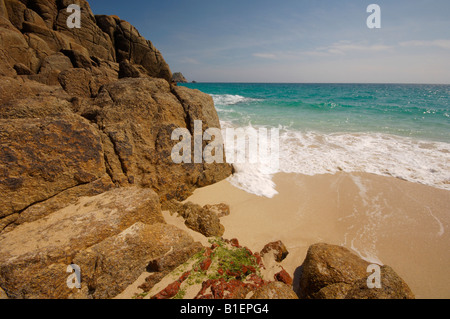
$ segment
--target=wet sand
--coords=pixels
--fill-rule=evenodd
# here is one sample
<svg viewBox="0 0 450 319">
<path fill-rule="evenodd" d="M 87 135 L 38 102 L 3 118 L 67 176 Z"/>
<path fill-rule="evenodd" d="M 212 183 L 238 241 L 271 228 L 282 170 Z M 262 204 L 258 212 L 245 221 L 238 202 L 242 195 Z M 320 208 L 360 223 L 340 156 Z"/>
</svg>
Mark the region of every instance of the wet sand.
<svg viewBox="0 0 450 319">
<path fill-rule="evenodd" d="M 339 173 L 335 175 L 324 175 L 308 176 L 296 174 L 277 174 L 274 178 L 279 194 L 270 199 L 250 194 L 231 185 L 227 180 L 195 191 L 187 200 L 203 205 L 223 202 L 230 205 L 231 215 L 220 219 L 225 227 L 224 239 L 238 238 L 241 244 L 247 246 L 254 251 L 258 251 L 271 241 L 282 240 L 287 247 L 290 253 L 282 265 L 295 278 L 297 269 L 302 263 L 311 244 L 322 242 L 344 246 L 353 250 L 368 261 L 390 265 L 408 284 L 418 298 L 450 298 L 450 191 L 443 190 L 394 178 L 362 173 Z"/>
</svg>

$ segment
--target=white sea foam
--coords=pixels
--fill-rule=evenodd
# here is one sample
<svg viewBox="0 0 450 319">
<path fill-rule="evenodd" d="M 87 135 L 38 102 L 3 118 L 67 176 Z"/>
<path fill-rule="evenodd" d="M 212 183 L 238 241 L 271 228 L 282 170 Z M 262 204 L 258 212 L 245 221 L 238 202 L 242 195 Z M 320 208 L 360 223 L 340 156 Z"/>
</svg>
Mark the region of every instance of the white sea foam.
<svg viewBox="0 0 450 319">
<path fill-rule="evenodd" d="M 229 180 L 231 184 L 250 193 L 260 196 L 271 198 L 278 194 L 275 183 L 272 180 L 273 175 L 269 173 L 265 170 L 264 165 L 256 164 L 234 164 L 235 172 L 230 178 Z"/>
<path fill-rule="evenodd" d="M 421 141 L 410 138 L 396 136 L 379 133 L 361 133 L 325 134 L 309 132 L 305 133 L 292 131 L 288 131 L 281 135 L 280 149 L 283 159 L 280 164 L 282 172 L 291 172 L 311 175 L 329 173 L 335 173 L 339 171 L 352 172 L 364 172 L 396 177 L 410 181 L 442 188 L 450 190 L 450 144 L 441 142 Z"/>
<path fill-rule="evenodd" d="M 258 99 L 250 98 L 238 95 L 222 94 L 224 95 L 216 94 L 211 94 L 212 97 L 216 106 L 233 105 L 235 105 L 239 103 L 242 103 L 254 101 L 258 101 Z"/>
<path fill-rule="evenodd" d="M 259 196 L 272 197 L 279 193 L 275 189 L 275 184 L 272 180 L 273 174 L 279 172 L 279 139 L 277 133 L 266 129 L 257 129 L 250 125 L 246 127 L 240 132 L 229 122 L 222 122 L 223 134 L 225 143 L 239 137 L 244 144 L 244 150 L 238 148 L 237 142 L 234 146 L 226 145 L 227 161 L 232 161 L 235 169 L 235 174 L 230 178 L 230 182 L 236 186 Z M 257 147 L 252 149 L 250 144 Z M 262 150 L 259 146 L 263 146 Z"/>
<path fill-rule="evenodd" d="M 277 194 L 275 185 L 272 181 L 273 175 L 278 172 L 293 173 L 298 173 L 306 175 L 333 174 L 340 171 L 349 172 L 363 172 L 386 176 L 390 176 L 439 188 L 450 190 L 450 143 L 425 141 L 379 133 L 338 133 L 328 134 L 313 132 L 303 132 L 283 129 L 280 133 L 280 158 L 279 169 L 275 172 L 262 164 L 240 164 L 235 174 L 229 179 L 232 184 L 251 193 L 261 196 L 272 197 Z M 226 123 L 227 127 L 231 123 Z"/>
</svg>

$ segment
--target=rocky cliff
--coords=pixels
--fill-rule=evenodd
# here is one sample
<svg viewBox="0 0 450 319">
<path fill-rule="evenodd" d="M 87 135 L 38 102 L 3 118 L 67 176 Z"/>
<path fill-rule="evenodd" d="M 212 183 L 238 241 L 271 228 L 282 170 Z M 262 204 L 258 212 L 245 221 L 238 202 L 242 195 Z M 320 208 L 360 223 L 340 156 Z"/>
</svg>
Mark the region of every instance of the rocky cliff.
<svg viewBox="0 0 450 319">
<path fill-rule="evenodd" d="M 194 120 L 201 120 L 205 127 L 221 127 L 211 97 L 200 92 L 170 86 L 171 72 L 158 50 L 127 22 L 113 16 L 93 16 L 87 1 L 80 1 L 82 27 L 71 29 L 66 26 L 68 1 L 60 0 L 53 1 L 43 0 L 34 1 L 0 0 L 0 119 L 1 123 L 0 150 L 1 193 L 0 202 L 0 230 L 31 218 L 30 207 L 69 192 L 79 196 L 89 192 L 100 193 L 112 186 L 127 186 L 134 185 L 154 189 L 162 199 L 185 199 L 194 188 L 211 184 L 228 176 L 232 169 L 227 165 L 211 165 L 195 164 L 177 165 L 172 162 L 170 155 L 174 142 L 170 139 L 174 128 L 190 128 Z"/>
<path fill-rule="evenodd" d="M 85 297 L 100 298 L 114 297 L 139 276 L 153 257 L 194 244 L 192 238 L 182 231 L 166 224 L 161 216 L 160 203 L 172 199 L 184 200 L 195 188 L 221 181 L 232 173 L 228 164 L 173 164 L 170 151 L 177 142 L 170 139 L 174 128 L 187 128 L 193 134 L 193 122 L 201 119 L 204 128 L 220 128 L 219 120 L 211 97 L 203 93 L 171 85 L 172 74 L 161 53 L 130 24 L 115 16 L 94 16 L 87 1 L 45 0 L 0 0 L 0 265 L 0 286 L 10 298 L 67 298 L 72 292 L 65 283 L 67 265 L 75 262 L 83 268 L 88 287 Z M 81 7 L 81 28 L 69 28 L 67 7 L 74 2 Z"/>
<path fill-rule="evenodd" d="M 70 0 L 0 0 L 0 9 L 1 46 L 0 53 L 1 59 L 0 74 L 14 76 L 16 72 L 20 74 L 34 75 L 33 79 L 48 83 L 48 75 L 54 75 L 50 78 L 56 83 L 56 73 L 72 67 L 95 68 L 92 73 L 98 77 L 107 77 L 114 74 L 118 67 L 117 63 L 128 61 L 139 66 L 144 74 L 154 77 L 163 78 L 170 81 L 172 76 L 170 69 L 159 51 L 130 24 L 115 16 L 94 16 L 87 2 L 83 0 L 74 1 Z M 75 2 L 81 9 L 81 28 L 69 28 L 66 21 L 71 13 L 67 11 L 67 7 Z M 60 62 L 59 69 L 52 68 L 56 59 Z"/>
</svg>

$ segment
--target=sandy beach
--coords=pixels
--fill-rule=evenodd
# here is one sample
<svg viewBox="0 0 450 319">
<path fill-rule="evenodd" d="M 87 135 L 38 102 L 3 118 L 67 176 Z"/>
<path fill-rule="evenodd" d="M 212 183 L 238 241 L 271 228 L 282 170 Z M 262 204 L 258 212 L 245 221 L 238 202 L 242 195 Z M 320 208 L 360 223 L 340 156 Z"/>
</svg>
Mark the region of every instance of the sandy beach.
<svg viewBox="0 0 450 319">
<path fill-rule="evenodd" d="M 273 179 L 277 186 L 278 195 L 270 199 L 250 194 L 231 185 L 227 180 L 198 190 L 187 200 L 201 205 L 225 202 L 230 205 L 231 214 L 221 219 L 225 229 L 224 239 L 238 238 L 241 244 L 255 251 L 261 250 L 266 243 L 281 239 L 287 247 L 290 253 L 282 265 L 295 279 L 298 275 L 296 271 L 305 258 L 308 247 L 312 244 L 322 242 L 344 246 L 353 250 L 366 260 L 391 266 L 408 284 L 418 298 L 450 298 L 448 267 L 450 260 L 449 242 L 450 206 L 450 191 L 443 190 L 390 177 L 359 173 L 339 173 L 334 175 L 321 175 L 309 176 L 294 174 L 277 174 Z M 166 214 L 169 223 L 176 223 L 176 218 Z"/>
</svg>

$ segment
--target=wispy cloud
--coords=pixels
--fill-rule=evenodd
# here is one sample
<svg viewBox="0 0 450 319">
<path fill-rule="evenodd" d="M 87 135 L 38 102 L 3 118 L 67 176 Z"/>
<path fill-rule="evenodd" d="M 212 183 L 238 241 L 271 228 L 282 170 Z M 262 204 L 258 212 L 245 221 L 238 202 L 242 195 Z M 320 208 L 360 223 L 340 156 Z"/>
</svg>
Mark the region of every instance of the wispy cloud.
<svg viewBox="0 0 450 319">
<path fill-rule="evenodd" d="M 193 58 L 185 57 L 180 60 L 181 63 L 190 64 L 197 64 L 195 65 L 202 64 L 199 61 Z"/>
<path fill-rule="evenodd" d="M 399 46 L 406 47 L 436 47 L 444 49 L 450 49 L 450 40 L 441 39 L 437 39 L 439 40 L 425 41 L 417 40 L 401 42 Z"/>
<path fill-rule="evenodd" d="M 251 55 L 258 58 L 269 59 L 277 59 L 277 56 L 275 54 L 269 53 L 255 53 Z"/>
<path fill-rule="evenodd" d="M 371 52 L 381 52 L 390 50 L 392 47 L 387 45 L 381 44 L 374 44 L 370 45 L 365 43 L 353 43 L 349 41 L 340 41 L 324 47 L 319 47 L 313 50 L 301 52 L 305 55 L 320 57 L 336 55 L 344 55 L 352 53 Z"/>
</svg>

